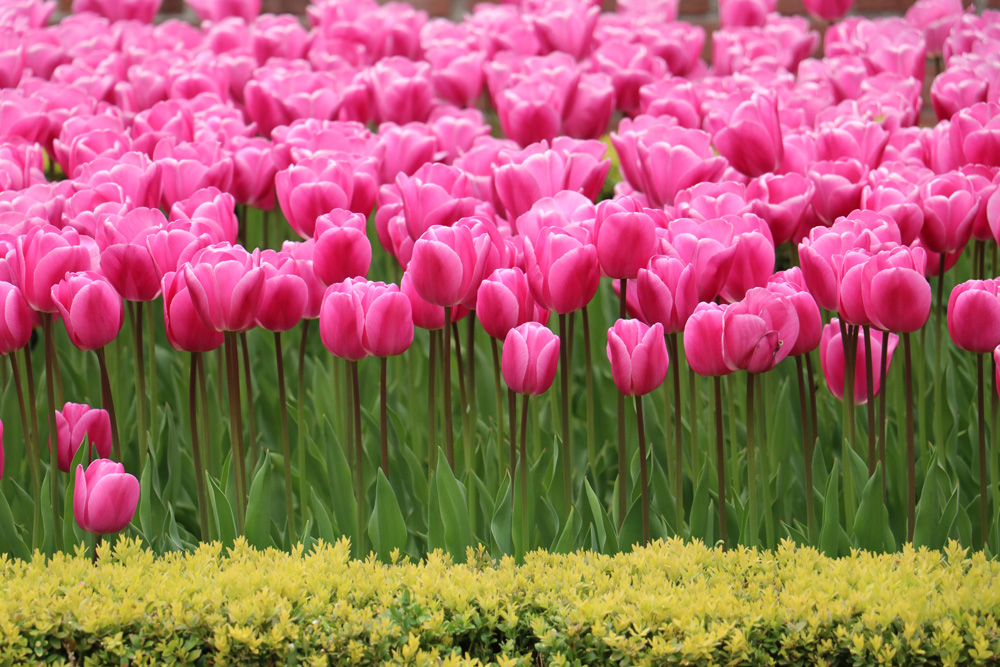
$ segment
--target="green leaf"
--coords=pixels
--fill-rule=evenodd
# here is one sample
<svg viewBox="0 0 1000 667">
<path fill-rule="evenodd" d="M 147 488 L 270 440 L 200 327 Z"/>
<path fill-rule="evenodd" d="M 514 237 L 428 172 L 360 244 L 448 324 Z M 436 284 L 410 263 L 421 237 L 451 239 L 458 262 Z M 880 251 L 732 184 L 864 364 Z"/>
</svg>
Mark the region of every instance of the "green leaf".
<svg viewBox="0 0 1000 667">
<path fill-rule="evenodd" d="M 271 522 L 267 480 L 271 464 L 266 460 L 256 474 L 252 482 L 248 498 L 245 528 L 245 535 L 249 544 L 261 550 L 273 546 L 270 536 L 270 526 Z"/>
<path fill-rule="evenodd" d="M 357 517 L 357 505 L 354 493 L 354 485 L 350 467 L 338 438 L 333 435 L 333 430 L 328 419 L 324 416 L 324 433 L 328 433 L 328 440 L 323 446 L 328 449 L 328 461 L 332 464 L 330 469 L 331 477 L 327 484 L 331 488 L 334 498 L 333 512 L 338 526 L 343 533 L 350 536 L 352 543 L 356 543 L 358 534 Z"/>
<path fill-rule="evenodd" d="M 944 547 L 957 517 L 959 505 L 959 487 L 957 483 L 952 487 L 948 475 L 938 457 L 934 454 L 921 489 L 921 495 L 916 508 L 913 544 L 915 548 L 925 546 L 934 549 L 940 549 Z M 943 495 L 941 491 L 942 488 L 953 488 L 949 498 L 942 509 Z"/>
<path fill-rule="evenodd" d="M 49 471 L 46 471 L 43 480 L 40 491 L 41 516 L 43 533 L 42 547 L 41 552 L 50 557 L 55 553 L 55 534 L 53 509 L 51 500 Z"/>
<path fill-rule="evenodd" d="M 376 495 L 374 507 L 368 527 L 369 536 L 380 560 L 387 563 L 392 561 L 391 554 L 395 549 L 402 553 L 406 546 L 407 532 L 403 517 L 394 492 L 380 467 L 377 472 Z"/>
<path fill-rule="evenodd" d="M 604 509 L 599 502 L 595 493 L 590 485 L 588 480 L 585 479 L 585 491 L 587 495 L 590 508 L 595 520 L 595 527 L 597 531 L 600 544 L 601 553 L 611 555 L 619 552 L 618 536 L 612 521 Z"/>
<path fill-rule="evenodd" d="M 10 508 L 3 493 L 0 493 L 0 552 L 7 553 L 13 557 L 25 560 L 31 560 L 31 555 L 30 551 L 23 540 L 19 536 Z"/>
<path fill-rule="evenodd" d="M 89 446 L 88 440 L 85 436 L 82 443 L 77 450 L 70 464 L 67 487 L 64 500 L 63 515 L 63 548 L 65 553 L 73 555 L 75 545 L 86 540 L 86 533 L 76 524 L 73 501 L 74 499 L 77 465 L 83 465 Z"/>
<path fill-rule="evenodd" d="M 237 530 L 233 510 L 228 497 L 213 477 L 206 470 L 204 474 L 209 492 L 208 496 L 218 538 L 225 548 L 229 548 L 234 544 Z"/>
<path fill-rule="evenodd" d="M 633 547 L 642 545 L 642 529 L 641 506 L 641 499 L 633 501 L 627 513 L 618 535 L 618 545 L 621 551 L 631 551 Z"/>
<path fill-rule="evenodd" d="M 141 474 L 140 479 L 139 520 L 140 526 L 143 533 L 148 537 L 154 535 L 153 529 L 152 512 L 151 471 L 153 464 L 153 457 L 147 457 L 147 462 Z"/>
<path fill-rule="evenodd" d="M 706 457 L 697 482 L 692 502 L 689 523 L 692 538 L 700 538 L 704 540 L 706 545 L 712 545 L 709 533 L 713 532 L 713 519 L 710 509 L 710 501 L 709 488 L 711 484 L 711 476 L 709 468 L 709 458 Z"/>
<path fill-rule="evenodd" d="M 456 562 L 461 563 L 465 562 L 467 548 L 474 546 L 475 542 L 472 532 L 465 496 L 446 459 L 443 452 L 439 452 L 436 486 L 440 502 L 440 510 L 444 531 L 444 540 L 448 551 Z"/>
<path fill-rule="evenodd" d="M 882 499 L 882 479 L 881 462 L 876 464 L 875 473 L 869 478 L 864 488 L 861 501 L 852 531 L 855 547 L 875 553 L 883 553 L 891 546 L 886 543 L 885 536 L 888 525 L 888 513 Z"/>
<path fill-rule="evenodd" d="M 340 536 L 334 526 L 332 521 L 323 504 L 318 497 L 315 488 L 310 488 L 311 504 L 311 513 L 318 531 L 320 538 L 331 545 L 335 543 Z"/>
<path fill-rule="evenodd" d="M 512 520 L 511 497 L 511 487 L 510 476 L 505 472 L 495 500 L 491 523 L 491 534 L 497 549 L 502 555 L 512 555 Z"/>
<path fill-rule="evenodd" d="M 570 553 L 576 549 L 577 545 L 577 538 L 580 533 L 582 526 L 582 519 L 580 514 L 575 507 L 570 507 L 570 514 L 559 538 L 552 546 L 550 550 L 554 553 Z"/>
<path fill-rule="evenodd" d="M 827 484 L 821 529 L 819 547 L 822 552 L 829 557 L 837 557 L 839 552 L 840 530 L 839 469 L 839 459 L 835 459 Z"/>
</svg>

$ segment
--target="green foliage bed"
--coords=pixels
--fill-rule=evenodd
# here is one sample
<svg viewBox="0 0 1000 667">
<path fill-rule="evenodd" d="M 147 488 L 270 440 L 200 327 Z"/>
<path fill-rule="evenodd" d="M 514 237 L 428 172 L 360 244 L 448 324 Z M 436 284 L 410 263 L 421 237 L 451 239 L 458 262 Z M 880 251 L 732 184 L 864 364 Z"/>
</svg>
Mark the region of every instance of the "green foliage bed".
<svg viewBox="0 0 1000 667">
<path fill-rule="evenodd" d="M 463 664 L 534 665 L 588 664 L 767 665 L 940 665 L 995 664 L 1000 653 L 1000 564 L 952 545 L 943 552 L 905 547 L 901 553 L 877 556 L 860 551 L 839 560 L 785 542 L 776 551 L 724 550 L 673 540 L 613 557 L 586 552 L 564 555 L 535 552 L 523 566 L 470 551 L 466 564 L 457 565 L 439 551 L 420 562 L 352 561 L 348 542 L 320 543 L 308 552 L 255 551 L 242 540 L 226 552 L 218 543 L 203 545 L 193 552 L 157 556 L 133 540 L 122 540 L 113 548 L 103 547 L 96 565 L 84 554 L 23 562 L 0 556 L 0 665 L 68 664 L 85 665 L 222 665 Z"/>
</svg>

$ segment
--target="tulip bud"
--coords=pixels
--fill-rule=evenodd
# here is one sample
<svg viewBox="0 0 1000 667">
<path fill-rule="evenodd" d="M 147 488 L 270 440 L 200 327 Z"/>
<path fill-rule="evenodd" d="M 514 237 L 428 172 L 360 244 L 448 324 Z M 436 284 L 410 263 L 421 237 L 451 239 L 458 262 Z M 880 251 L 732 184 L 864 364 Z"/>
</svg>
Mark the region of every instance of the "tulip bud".
<svg viewBox="0 0 1000 667">
<path fill-rule="evenodd" d="M 501 364 L 502 375 L 507 386 L 517 393 L 527 395 L 539 395 L 548 390 L 554 380 L 557 367 L 561 341 L 551 330 L 536 322 L 528 322 L 510 330 L 504 340 Z"/>
<path fill-rule="evenodd" d="M 91 463 L 85 471 L 82 465 L 77 466 L 73 502 L 74 516 L 77 523 L 82 529 L 90 533 L 103 534 L 114 533 L 122 530 L 131 522 L 138 504 L 140 492 L 139 483 L 135 476 L 126 473 L 123 464 L 101 459 L 97 459 Z"/>
<path fill-rule="evenodd" d="M 96 409 L 84 404 L 66 403 L 61 411 L 55 409 L 57 459 L 59 469 L 64 472 L 69 472 L 72 461 L 86 437 L 89 449 L 88 460 L 95 458 L 107 459 L 111 455 L 112 445 L 109 413 L 103 409 Z M 49 447 L 52 446 L 50 437 Z"/>
<path fill-rule="evenodd" d="M 635 319 L 619 319 L 607 333 L 608 342 L 606 352 L 611 365 L 613 379 L 618 389 L 627 396 L 646 395 L 661 385 L 667 373 L 669 362 L 662 324 L 656 323 L 651 327 Z"/>
<path fill-rule="evenodd" d="M 113 341 L 122 327 L 124 320 L 124 307 L 122 299 L 108 280 L 97 272 L 87 271 L 68 274 L 60 283 L 52 288 L 52 297 L 64 322 L 71 342 L 80 350 L 96 350 Z"/>
</svg>

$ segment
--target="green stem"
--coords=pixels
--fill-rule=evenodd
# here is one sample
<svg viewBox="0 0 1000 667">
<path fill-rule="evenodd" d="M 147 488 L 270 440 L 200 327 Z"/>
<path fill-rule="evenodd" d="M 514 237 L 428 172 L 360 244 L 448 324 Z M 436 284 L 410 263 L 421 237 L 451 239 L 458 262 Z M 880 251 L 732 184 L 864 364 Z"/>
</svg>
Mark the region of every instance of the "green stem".
<svg viewBox="0 0 1000 667">
<path fill-rule="evenodd" d="M 941 253 L 938 281 L 938 296 L 937 313 L 935 325 L 935 362 L 934 385 L 935 394 L 934 403 L 934 426 L 935 444 L 939 447 L 943 447 L 945 443 L 943 410 L 945 401 L 943 381 L 943 323 L 945 318 L 944 309 L 944 288 L 945 254 Z"/>
<path fill-rule="evenodd" d="M 764 507 L 763 515 L 765 526 L 765 536 L 767 549 L 772 549 L 776 548 L 774 518 L 770 485 L 772 468 L 771 453 L 771 443 L 769 443 L 766 416 L 766 400 L 758 400 L 756 407 L 758 414 L 758 426 L 760 433 L 759 440 L 760 444 L 759 449 L 763 471 L 762 478 L 762 492 Z M 764 375 L 756 375 L 756 380 L 759 386 L 758 393 L 763 396 L 771 395 L 771 392 L 765 391 Z"/>
<path fill-rule="evenodd" d="M 857 334 L 856 328 L 840 321 L 845 362 L 844 387 L 842 405 L 842 416 L 843 426 L 846 433 L 842 447 L 842 456 L 844 487 L 844 502 L 846 525 L 852 525 L 855 517 L 855 500 L 851 460 L 848 448 L 855 449 L 855 420 L 854 397 L 855 375 L 855 359 L 853 355 L 856 350 Z"/>
<path fill-rule="evenodd" d="M 569 357 L 569 336 L 567 328 L 567 315 L 559 314 L 560 335 L 562 342 L 560 349 L 561 362 L 560 375 L 560 394 L 561 404 L 560 411 L 562 430 L 561 452 L 563 483 L 563 514 L 561 518 L 564 523 L 568 518 L 572 502 L 572 476 L 570 415 L 569 374 L 571 361 Z"/>
<path fill-rule="evenodd" d="M 723 419 L 722 383 L 720 375 L 713 378 L 715 406 L 716 456 L 716 461 L 718 484 L 719 534 L 724 550 L 727 546 L 727 524 L 726 515 L 727 507 L 726 500 L 725 449 Z"/>
<path fill-rule="evenodd" d="M 303 527 L 308 522 L 309 512 L 308 507 L 310 500 L 306 461 L 306 442 L 305 435 L 309 422 L 305 412 L 305 358 L 309 326 L 311 320 L 307 319 L 303 321 L 298 353 L 297 396 L 297 451 L 299 471 L 299 499 Z"/>
<path fill-rule="evenodd" d="M 991 449 L 990 464 L 991 468 L 990 475 L 993 500 L 993 513 L 995 518 L 1000 509 L 1000 464 L 998 460 L 1000 437 L 997 432 L 1000 428 L 998 405 L 1000 396 L 998 392 L 997 367 L 995 357 L 991 357 L 992 377 L 991 408 Z M 996 553 L 998 545 L 994 544 L 994 553 Z M 993 531 L 998 531 L 998 526 L 994 525 Z"/>
<path fill-rule="evenodd" d="M 757 504 L 757 484 L 756 473 L 754 431 L 755 414 L 754 405 L 754 390 L 755 380 L 754 375 L 748 373 L 747 378 L 746 411 L 747 453 L 748 479 L 748 493 L 749 515 L 747 526 L 747 535 L 743 545 L 752 548 L 757 546 L 758 511 Z"/>
<path fill-rule="evenodd" d="M 907 470 L 907 541 L 912 543 L 914 534 L 915 523 L 916 485 L 914 435 L 913 400 L 913 387 L 910 332 L 903 332 L 904 350 L 904 381 L 906 397 L 906 448 Z"/>
<path fill-rule="evenodd" d="M 688 376 L 689 424 L 691 435 L 691 443 L 692 447 L 691 452 L 693 466 L 692 475 L 697 475 L 700 470 L 703 463 L 698 435 L 698 403 L 697 376 L 692 367 L 688 366 Z M 680 363 L 680 351 L 684 348 L 679 343 L 678 348 L 678 356 L 674 358 L 674 363 Z M 697 456 L 697 462 L 693 460 Z"/>
<path fill-rule="evenodd" d="M 40 536 L 41 517 L 40 513 L 41 505 L 40 499 L 41 495 L 41 454 L 38 444 L 37 436 L 30 426 L 28 421 L 20 371 L 16 356 L 18 351 L 14 350 L 9 356 L 15 387 L 23 435 L 28 453 L 28 459 L 32 485 L 33 512 L 32 533 L 32 551 L 37 547 Z"/>
<path fill-rule="evenodd" d="M 146 401 L 143 334 L 143 309 L 132 302 L 126 302 L 130 323 L 133 333 L 134 345 L 133 352 L 135 356 L 135 368 L 137 427 L 137 444 L 139 452 L 139 468 L 140 474 L 145 468 L 147 450 L 146 437 L 147 432 L 146 423 Z"/>
<path fill-rule="evenodd" d="M 509 439 L 509 466 L 508 470 L 513 483 L 516 468 L 517 446 L 517 439 L 516 402 L 516 394 L 513 389 L 508 388 L 508 412 L 510 436 Z M 513 491 L 512 493 L 512 502 L 513 500 Z"/>
<path fill-rule="evenodd" d="M 56 445 L 56 432 L 54 424 L 55 392 L 52 360 L 55 354 L 54 344 L 52 332 L 52 314 L 43 312 L 39 315 L 42 323 L 45 349 L 45 363 L 47 402 L 47 422 L 50 445 L 49 467 L 50 499 L 53 515 L 54 543 L 56 551 L 60 551 L 62 547 L 61 515 L 59 501 L 58 447 Z"/>
<path fill-rule="evenodd" d="M 380 360 L 380 434 L 381 469 L 388 480 L 389 474 L 388 426 L 387 409 L 387 358 L 383 356 Z"/>
<path fill-rule="evenodd" d="M 813 478 L 812 471 L 813 443 L 811 439 L 812 428 L 807 403 L 804 373 L 804 362 L 802 356 L 795 356 L 799 399 L 799 408 L 802 427 L 806 506 L 808 533 L 810 544 L 816 545 Z"/>
<path fill-rule="evenodd" d="M 812 352 L 805 353 L 806 373 L 806 378 L 809 397 L 809 403 L 811 418 L 811 432 L 810 441 L 812 446 L 815 446 L 819 436 L 818 421 L 819 417 L 818 415 L 817 398 L 815 377 L 813 369 Z"/>
<path fill-rule="evenodd" d="M 477 426 L 478 418 L 477 397 L 475 375 L 475 324 L 476 320 L 475 311 L 472 311 L 467 320 L 467 332 L 466 359 L 468 394 L 469 421 L 473 437 L 476 438 L 478 433 Z M 474 463 L 470 462 L 469 464 L 471 468 L 475 468 Z"/>
<path fill-rule="evenodd" d="M 470 416 L 468 406 L 468 394 L 466 389 L 461 340 L 457 323 L 455 323 L 453 334 L 455 346 L 459 385 L 460 412 L 462 421 L 464 476 L 475 469 L 473 444 L 471 432 Z M 473 482 L 470 479 L 466 498 L 470 520 L 474 532 L 477 525 L 477 513 L 476 488 Z"/>
<path fill-rule="evenodd" d="M 281 332 L 275 331 L 274 336 L 275 353 L 278 387 L 278 395 L 285 488 L 285 497 L 288 529 L 291 543 L 298 534 L 296 529 L 292 486 L 291 467 L 291 456 L 288 423 L 287 402 Z M 303 497 L 302 502 L 306 502 Z"/>
<path fill-rule="evenodd" d="M 499 463 L 498 470 L 502 471 L 504 466 L 503 446 L 504 440 L 503 390 L 501 381 L 502 373 L 500 363 L 499 347 L 497 339 L 490 337 L 493 366 L 494 376 L 494 387 L 496 408 L 497 448 L 499 459 Z"/>
<path fill-rule="evenodd" d="M 199 438 L 197 410 L 197 368 L 200 363 L 201 353 L 196 352 L 191 355 L 189 382 L 189 406 L 190 425 L 197 497 L 199 510 L 200 532 L 202 541 L 209 541 L 209 524 L 206 495 L 204 485 L 204 467 Z"/>
<path fill-rule="evenodd" d="M 526 448 L 529 395 L 525 394 L 522 399 L 521 431 L 520 438 L 520 463 L 519 461 L 522 500 L 521 505 L 523 555 L 529 553 L 531 546 L 531 538 L 529 530 L 528 493 L 528 484 L 527 480 L 528 464 L 527 452 Z"/>
<path fill-rule="evenodd" d="M 866 375 L 867 409 L 868 465 L 869 478 L 875 473 L 875 469 L 878 458 L 877 454 L 876 421 L 874 393 L 874 380 L 871 329 L 869 325 L 864 325 L 863 330 L 865 346 L 865 371 Z M 886 477 L 883 470 L 883 479 Z"/>
<path fill-rule="evenodd" d="M 679 347 L 677 333 L 669 333 L 667 337 L 670 358 L 675 362 L 671 364 L 673 385 L 673 397 L 674 439 L 674 483 L 676 499 L 676 526 L 677 534 L 682 537 L 685 533 L 684 524 L 683 458 L 681 388 L 679 362 L 677 364 Z"/>
<path fill-rule="evenodd" d="M 980 523 L 981 537 L 984 548 L 988 545 L 988 528 L 987 465 L 985 403 L 984 354 L 977 354 L 977 368 L 978 394 L 977 398 L 978 426 L 979 469 L 980 515 Z"/>
<path fill-rule="evenodd" d="M 880 369 L 879 398 L 879 412 L 880 418 L 878 444 L 882 473 L 882 483 L 883 501 L 888 507 L 887 488 L 887 482 L 888 472 L 886 466 L 886 442 L 887 423 L 886 404 L 888 364 L 889 332 L 884 332 L 882 338 Z"/>
<path fill-rule="evenodd" d="M 358 529 L 358 537 L 357 554 L 359 558 L 363 557 L 365 549 L 366 527 L 364 520 L 365 512 L 365 493 L 363 469 L 364 453 L 361 426 L 360 391 L 360 385 L 358 371 L 358 362 L 351 360 L 350 364 L 353 391 L 355 459 L 355 476 Z"/>
<path fill-rule="evenodd" d="M 729 453 L 727 459 L 730 466 L 729 477 L 732 488 L 733 496 L 738 499 L 742 496 L 741 479 L 741 468 L 739 462 L 739 449 L 740 443 L 737 442 L 737 420 L 735 407 L 737 403 L 736 375 L 730 375 L 725 383 L 725 389 L 729 399 L 726 404 L 731 406 L 735 409 L 727 410 L 729 425 Z"/>
<path fill-rule="evenodd" d="M 428 403 L 428 449 L 427 453 L 428 461 L 428 474 L 433 475 L 435 469 L 437 420 L 436 399 L 437 390 L 436 373 L 438 364 L 437 359 L 437 332 L 432 329 L 429 333 L 429 387 L 427 399 Z"/>
<path fill-rule="evenodd" d="M 617 422 L 618 428 L 618 529 L 620 530 L 625 518 L 627 510 L 627 490 L 629 474 L 627 461 L 625 427 L 625 395 L 619 391 L 617 404 L 618 418 Z"/>
<path fill-rule="evenodd" d="M 227 368 L 230 420 L 230 437 L 232 452 L 236 494 L 237 530 L 240 535 L 244 534 L 246 505 L 246 481 L 244 448 L 240 407 L 238 345 L 236 334 L 232 332 L 224 332 Z"/>
<path fill-rule="evenodd" d="M 451 382 L 451 315 L 452 307 L 445 307 L 443 353 L 442 357 L 443 375 L 442 380 L 446 438 L 446 455 L 450 467 L 454 470 L 454 447 L 452 417 Z"/>
<path fill-rule="evenodd" d="M 250 442 L 250 451 L 252 464 L 255 468 L 258 460 L 258 447 L 255 418 L 251 370 L 249 357 L 247 332 L 240 332 L 239 337 L 242 350 L 243 371 L 243 375 L 245 387 L 248 417 L 248 435 Z"/>
<path fill-rule="evenodd" d="M 151 439 L 155 439 L 158 434 L 158 416 L 159 406 L 157 396 L 157 375 L 155 314 L 156 312 L 155 301 L 149 301 L 148 330 L 149 374 L 150 406 L 150 415 L 149 426 L 151 430 Z M 137 308 L 141 309 L 143 304 L 138 304 Z"/>
<path fill-rule="evenodd" d="M 648 476 L 647 463 L 647 447 L 643 421 L 642 398 L 639 394 L 634 396 L 637 424 L 637 432 L 639 445 L 641 498 L 641 512 L 643 539 L 643 545 L 648 545 L 650 540 L 650 517 Z"/>
<path fill-rule="evenodd" d="M 584 307 L 581 312 L 584 341 L 585 367 L 586 404 L 587 422 L 587 441 L 588 465 L 592 471 L 596 471 L 596 460 L 597 456 L 596 449 L 595 408 L 593 378 L 593 370 L 591 342 L 588 308 Z"/>
<path fill-rule="evenodd" d="M 116 414 L 107 367 L 106 357 L 104 348 L 102 347 L 96 350 L 99 363 L 102 391 L 101 389 L 103 407 L 108 412 L 114 456 L 119 461 L 121 461 L 121 452 Z"/>
</svg>

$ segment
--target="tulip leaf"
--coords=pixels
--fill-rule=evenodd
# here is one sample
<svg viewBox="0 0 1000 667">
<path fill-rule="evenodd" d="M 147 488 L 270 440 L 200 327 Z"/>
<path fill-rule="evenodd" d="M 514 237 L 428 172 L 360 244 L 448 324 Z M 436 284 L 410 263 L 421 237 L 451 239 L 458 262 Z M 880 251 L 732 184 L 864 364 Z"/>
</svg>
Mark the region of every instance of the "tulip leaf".
<svg viewBox="0 0 1000 667">
<path fill-rule="evenodd" d="M 319 538 L 330 544 L 334 544 L 337 540 L 339 535 L 324 505 L 318 497 L 315 489 L 311 487 L 310 492 L 311 505 L 310 506 L 311 515 L 314 520 L 319 536 Z M 309 533 L 303 533 L 304 537 Z"/>
<path fill-rule="evenodd" d="M 205 470 L 205 476 L 208 490 L 209 502 L 219 541 L 227 548 L 234 544 L 236 536 L 236 525 L 232 508 L 228 498 L 225 493 L 213 477 Z"/>
<path fill-rule="evenodd" d="M 861 500 L 852 531 L 855 547 L 874 553 L 882 553 L 895 547 L 886 541 L 886 530 L 888 526 L 888 513 L 882 498 L 882 477 L 881 462 L 876 464 L 875 473 L 870 477 L 864 487 Z"/>
<path fill-rule="evenodd" d="M 42 551 L 45 555 L 51 557 L 55 551 L 55 535 L 53 509 L 51 502 L 50 482 L 49 472 L 46 470 L 40 490 L 39 498 L 41 506 L 40 510 L 43 530 Z"/>
<path fill-rule="evenodd" d="M 63 549 L 66 554 L 73 554 L 75 545 L 82 542 L 86 542 L 86 532 L 81 529 L 76 522 L 74 508 L 74 498 L 76 478 L 76 470 L 78 465 L 84 465 L 85 470 L 84 460 L 89 446 L 88 439 L 84 437 L 83 442 L 74 456 L 70 466 L 65 495 L 63 513 Z"/>
<path fill-rule="evenodd" d="M 445 532 L 441 514 L 441 504 L 439 498 L 437 481 L 439 473 L 437 468 L 432 477 L 432 482 L 429 487 L 428 514 L 428 530 L 427 534 L 428 544 L 427 548 L 429 553 L 439 549 L 447 552 L 447 545 L 445 541 Z"/>
<path fill-rule="evenodd" d="M 943 495 L 941 491 L 943 485 L 947 489 L 950 485 L 947 478 L 947 474 L 936 455 L 932 459 L 921 489 L 921 494 L 916 510 L 913 543 L 914 547 L 926 546 L 932 549 L 940 549 L 944 547 L 957 517 L 959 504 L 959 485 L 956 483 L 947 501 L 942 509 Z"/>
<path fill-rule="evenodd" d="M 616 554 L 619 550 L 618 538 L 612 521 L 600 503 L 588 480 L 584 480 L 585 489 L 592 514 L 600 545 L 600 552 L 604 554 Z"/>
<path fill-rule="evenodd" d="M 967 506 L 963 507 L 960 504 L 955 526 L 954 532 L 957 532 L 957 539 L 963 544 L 972 544 L 972 524 L 970 518 L 970 510 L 973 515 L 978 515 L 978 494 Z"/>
<path fill-rule="evenodd" d="M 375 551 L 382 562 L 388 563 L 392 561 L 391 554 L 396 549 L 401 555 L 405 550 L 407 539 L 407 531 L 403 516 L 392 487 L 380 467 L 377 474 L 375 502 L 368 527 L 368 533 Z"/>
<path fill-rule="evenodd" d="M 465 562 L 467 548 L 474 546 L 475 542 L 473 535 L 464 493 L 459 482 L 454 475 L 443 452 L 439 452 L 436 485 L 440 503 L 440 511 L 444 532 L 444 540 L 448 551 L 456 562 L 461 563 Z"/>
<path fill-rule="evenodd" d="M 339 440 L 335 435 L 328 419 L 324 415 L 323 420 L 323 431 L 327 438 L 324 447 L 327 451 L 330 477 L 324 486 L 329 486 L 334 497 L 333 508 L 335 522 L 341 532 L 351 538 L 352 543 L 356 543 L 358 538 L 357 515 L 357 507 L 351 470 Z"/>
<path fill-rule="evenodd" d="M 4 494 L 0 491 L 0 553 L 5 553 L 22 560 L 31 560 L 31 553 L 25 543 L 18 534 L 12 513 Z"/>
<path fill-rule="evenodd" d="M 634 547 L 642 545 L 642 535 L 641 500 L 637 499 L 630 505 L 624 521 L 621 526 L 618 535 L 618 547 L 622 552 L 631 551 Z"/>
<path fill-rule="evenodd" d="M 497 493 L 491 520 L 491 534 L 496 548 L 499 554 L 508 555 L 512 554 L 512 521 L 511 498 L 511 486 L 509 474 L 505 473 L 501 481 L 500 487 Z"/>
<path fill-rule="evenodd" d="M 819 548 L 826 555 L 832 558 L 837 557 L 839 552 L 840 529 L 839 468 L 840 459 L 835 459 L 829 478 L 826 490 L 823 515 L 821 527 Z"/>
<path fill-rule="evenodd" d="M 147 457 L 147 462 L 140 476 L 140 490 L 139 507 L 138 511 L 140 527 L 144 535 L 151 539 L 154 534 L 153 530 L 152 513 L 151 472 L 151 468 L 155 465 L 153 462 L 153 457 Z"/>
<path fill-rule="evenodd" d="M 559 538 L 552 546 L 550 551 L 554 553 L 572 553 L 577 547 L 578 537 L 582 528 L 582 519 L 579 512 L 575 507 L 571 507 L 569 516 L 565 525 Z"/>
<path fill-rule="evenodd" d="M 709 458 L 706 457 L 697 481 L 691 507 L 691 512 L 689 522 L 691 538 L 702 538 L 706 545 L 711 545 L 710 535 L 713 531 L 713 517 L 709 509 L 710 501 L 709 488 L 711 484 L 709 464 Z"/>
<path fill-rule="evenodd" d="M 271 465 L 266 460 L 254 477 L 250 489 L 246 510 L 245 535 L 249 544 L 261 550 L 273 545 L 270 539 L 270 503 L 267 480 Z"/>
</svg>

